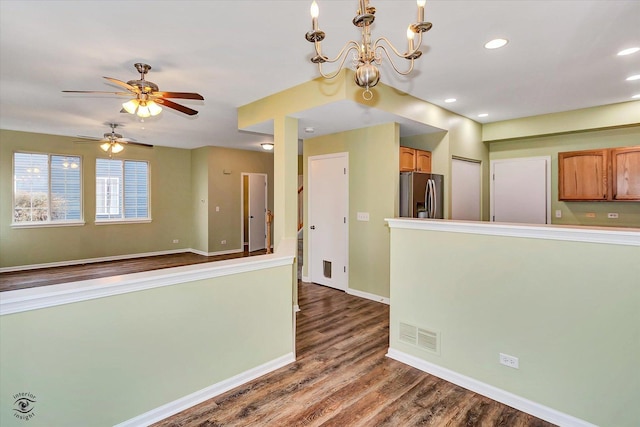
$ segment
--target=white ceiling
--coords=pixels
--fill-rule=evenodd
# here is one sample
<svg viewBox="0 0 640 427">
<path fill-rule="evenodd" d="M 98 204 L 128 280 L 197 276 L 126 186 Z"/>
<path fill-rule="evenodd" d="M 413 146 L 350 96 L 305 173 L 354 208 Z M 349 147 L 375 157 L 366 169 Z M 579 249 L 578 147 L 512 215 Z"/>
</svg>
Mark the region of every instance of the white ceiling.
<svg viewBox="0 0 640 427">
<path fill-rule="evenodd" d="M 210 145 L 256 150 L 272 136 L 237 131 L 237 107 L 318 77 L 317 70 L 309 61 L 313 47 L 303 36 L 310 29 L 309 0 L 269 1 L 5 1 L 0 1 L 0 128 L 70 136 L 85 135 L 99 137 L 109 129 L 105 122 L 123 123 L 120 134 L 153 145 L 193 148 Z M 427 0 L 426 17 L 434 26 L 426 35 L 424 53 L 410 77 L 399 77 L 383 64 L 382 82 L 482 123 L 628 101 L 640 91 L 640 81 L 625 81 L 628 76 L 640 73 L 640 53 L 622 57 L 615 54 L 622 49 L 640 45 L 640 0 L 435 1 Z M 119 113 L 124 97 L 63 94 L 61 90 L 120 90 L 101 77 L 106 76 L 125 81 L 139 78 L 133 64 L 140 61 L 153 66 L 147 77 L 165 91 L 199 92 L 205 101 L 174 100 L 199 111 L 199 115 L 190 117 L 166 108 L 159 116 L 141 121 L 132 115 Z M 328 107 L 299 113 L 301 138 L 305 127 L 314 126 L 317 135 L 399 119 L 345 101 Z M 320 0 L 320 26 L 327 34 L 323 51 L 333 57 L 347 40 L 357 39 L 359 34 L 351 22 L 357 7 L 357 1 Z M 377 10 L 373 37 L 386 36 L 402 50 L 406 48 L 405 27 L 416 19 L 415 1 L 370 1 Z M 401 135 L 433 131 L 416 123 L 401 122 Z M 492 51 L 482 48 L 485 42 L 500 36 L 510 41 L 506 47 Z M 444 104 L 444 98 L 458 98 L 456 103 Z M 490 114 L 485 119 L 476 116 L 483 112 Z"/>
</svg>

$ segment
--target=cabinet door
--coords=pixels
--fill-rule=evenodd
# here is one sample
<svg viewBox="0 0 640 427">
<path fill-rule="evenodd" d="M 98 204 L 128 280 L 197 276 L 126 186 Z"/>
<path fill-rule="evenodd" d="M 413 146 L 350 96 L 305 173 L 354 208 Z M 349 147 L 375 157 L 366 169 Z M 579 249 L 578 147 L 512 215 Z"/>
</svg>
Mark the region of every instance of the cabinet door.
<svg viewBox="0 0 640 427">
<path fill-rule="evenodd" d="M 558 153 L 558 162 L 559 200 L 571 201 L 586 200 L 607 200 L 607 178 L 608 150 L 585 150 L 583 151 Z"/>
<path fill-rule="evenodd" d="M 400 147 L 400 172 L 409 172 L 415 170 L 416 162 L 416 150 L 412 148 L 404 147 Z"/>
<path fill-rule="evenodd" d="M 631 147 L 617 148 L 611 150 L 612 173 L 612 188 L 613 192 L 612 197 L 613 200 L 640 200 L 640 146 Z"/>
<path fill-rule="evenodd" d="M 420 150 L 416 150 L 416 170 L 422 172 L 426 172 L 431 173 L 431 152 L 427 151 Z"/>
</svg>

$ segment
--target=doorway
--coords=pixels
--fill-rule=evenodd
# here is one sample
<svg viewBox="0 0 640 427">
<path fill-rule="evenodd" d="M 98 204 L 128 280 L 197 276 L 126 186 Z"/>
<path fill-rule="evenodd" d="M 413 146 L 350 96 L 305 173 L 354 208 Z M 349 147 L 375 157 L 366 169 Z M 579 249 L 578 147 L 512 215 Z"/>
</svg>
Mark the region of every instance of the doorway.
<svg viewBox="0 0 640 427">
<path fill-rule="evenodd" d="M 346 291 L 348 284 L 347 276 L 348 254 L 348 201 L 349 197 L 348 182 L 348 153 L 336 153 L 328 155 L 313 156 L 308 158 L 308 207 L 309 205 L 307 235 L 309 240 L 308 273 L 311 282 Z"/>
<path fill-rule="evenodd" d="M 250 252 L 266 248 L 266 224 L 267 202 L 267 175 L 254 173 L 241 173 L 242 185 L 242 238 L 243 246 Z"/>
</svg>

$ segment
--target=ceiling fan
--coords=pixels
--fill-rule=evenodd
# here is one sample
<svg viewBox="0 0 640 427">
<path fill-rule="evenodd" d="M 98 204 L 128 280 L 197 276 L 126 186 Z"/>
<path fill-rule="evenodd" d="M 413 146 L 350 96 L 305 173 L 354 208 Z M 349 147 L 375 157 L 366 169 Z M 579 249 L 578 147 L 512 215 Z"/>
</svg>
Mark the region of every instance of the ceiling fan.
<svg viewBox="0 0 640 427">
<path fill-rule="evenodd" d="M 115 123 L 109 123 L 111 128 L 111 132 L 104 133 L 103 138 L 96 138 L 88 136 L 79 136 L 80 138 L 102 142 L 99 147 L 108 154 L 110 158 L 114 154 L 120 153 L 124 149 L 124 145 L 128 144 L 141 146 L 151 148 L 153 147 L 153 145 L 136 142 L 132 139 L 124 138 L 122 134 L 116 133 L 115 130 L 119 125 Z M 87 142 L 85 141 L 75 141 L 78 142 Z"/>
<path fill-rule="evenodd" d="M 140 75 L 140 79 L 126 82 L 110 77 L 103 77 L 107 80 L 127 90 L 127 92 L 89 91 L 64 90 L 61 92 L 70 93 L 91 93 L 112 94 L 124 96 L 135 96 L 129 101 L 124 103 L 122 112 L 128 112 L 143 118 L 159 114 L 162 110 L 161 105 L 174 109 L 188 115 L 196 115 L 198 111 L 172 101 L 167 98 L 204 100 L 203 96 L 197 93 L 185 92 L 172 92 L 160 91 L 157 85 L 151 81 L 145 80 L 145 76 L 151 68 L 150 64 L 136 63 L 134 65 Z"/>
</svg>

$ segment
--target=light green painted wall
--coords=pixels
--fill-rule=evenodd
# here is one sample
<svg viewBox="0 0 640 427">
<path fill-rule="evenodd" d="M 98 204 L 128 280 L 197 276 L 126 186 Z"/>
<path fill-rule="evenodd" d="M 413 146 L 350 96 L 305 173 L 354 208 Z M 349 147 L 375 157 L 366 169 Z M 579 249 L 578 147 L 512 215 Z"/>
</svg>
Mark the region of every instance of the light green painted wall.
<svg viewBox="0 0 640 427">
<path fill-rule="evenodd" d="M 397 124 L 391 123 L 382 125 L 308 139 L 304 141 L 303 153 L 305 164 L 310 156 L 341 152 L 349 152 L 349 288 L 384 297 L 389 297 L 389 232 L 383 218 L 397 216 L 399 179 L 398 171 L 399 153 L 399 128 Z M 304 275 L 308 274 L 306 267 L 308 263 L 308 239 L 304 238 Z M 370 220 L 366 222 L 356 220 L 356 212 L 369 212 Z M 308 188 L 308 175 L 304 173 L 305 188 Z M 305 209 L 305 225 L 307 222 L 307 213 Z M 305 192 L 305 204 L 309 196 Z"/>
<path fill-rule="evenodd" d="M 501 140 L 573 132 L 578 131 L 593 130 L 640 125 L 640 100 L 620 103 L 575 110 L 564 112 L 547 114 L 484 124 L 483 129 L 483 141 L 497 141 Z"/>
<path fill-rule="evenodd" d="M 3 316 L 0 325 L 0 399 L 4 408 L 0 412 L 0 425 L 22 427 L 26 423 L 13 416 L 13 394 L 27 392 L 36 395 L 35 416 L 27 422 L 31 427 L 112 426 L 293 352 L 291 265 L 216 278 Z"/>
<path fill-rule="evenodd" d="M 95 157 L 105 157 L 97 143 L 74 143 L 74 138 L 4 130 L 0 131 L 0 267 L 14 266 L 150 252 L 188 248 L 192 244 L 191 167 L 191 156 L 188 150 L 162 147 L 147 148 L 128 146 L 118 158 L 125 159 L 148 160 L 150 164 L 151 206 L 152 223 L 142 224 L 119 224 L 95 225 Z M 14 151 L 39 152 L 44 153 L 78 155 L 82 157 L 83 171 L 83 199 L 85 226 L 64 227 L 12 228 L 12 160 Z M 180 244 L 172 244 L 173 239 L 178 239 Z"/>
<path fill-rule="evenodd" d="M 562 412 L 601 426 L 636 427 L 640 418 L 640 371 L 638 365 L 640 351 L 640 247 L 452 233 L 437 231 L 391 229 L 391 295 L 390 344 L 392 348 Z M 441 354 L 437 355 L 398 341 L 399 321 L 439 332 L 441 339 Z M 500 365 L 497 358 L 500 352 L 519 357 L 520 368 L 516 370 Z"/>
<path fill-rule="evenodd" d="M 208 253 L 209 241 L 209 195 L 208 172 L 208 155 L 209 147 L 203 147 L 191 151 L 191 163 L 192 167 L 191 172 L 192 197 L 191 201 L 193 216 L 192 224 L 193 228 L 193 242 L 192 249 L 202 252 Z"/>
<path fill-rule="evenodd" d="M 242 221 L 242 173 L 259 173 L 267 175 L 267 209 L 273 209 L 274 176 L 273 171 L 273 153 L 241 150 L 219 147 L 205 147 L 208 164 L 208 226 L 209 230 L 208 239 L 208 253 L 214 252 L 236 250 L 242 250 L 243 246 L 241 241 Z M 222 244 L 223 239 L 227 241 L 226 245 Z M 217 206 L 220 210 L 216 211 Z"/>
<path fill-rule="evenodd" d="M 490 143 L 490 160 L 498 160 L 524 157 L 551 156 L 551 202 L 552 224 L 560 224 L 604 226 L 640 227 L 640 202 L 562 202 L 558 200 L 558 152 L 640 145 L 640 126 L 635 126 L 614 129 L 535 137 Z M 607 219 L 607 213 L 619 213 L 619 219 Z M 555 218 L 555 210 L 562 210 L 562 218 Z M 596 213 L 595 218 L 588 218 L 586 213 Z"/>
</svg>

